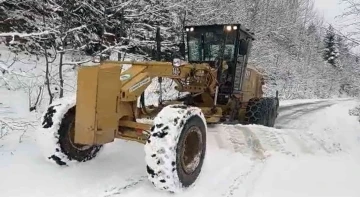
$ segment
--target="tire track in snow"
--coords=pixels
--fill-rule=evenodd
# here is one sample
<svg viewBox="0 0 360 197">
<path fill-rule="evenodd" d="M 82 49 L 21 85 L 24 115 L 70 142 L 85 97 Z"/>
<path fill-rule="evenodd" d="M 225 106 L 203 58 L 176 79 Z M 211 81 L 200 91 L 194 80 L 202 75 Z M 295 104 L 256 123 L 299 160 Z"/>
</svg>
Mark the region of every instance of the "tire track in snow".
<svg viewBox="0 0 360 197">
<path fill-rule="evenodd" d="M 252 131 L 258 136 L 261 143 L 265 150 L 273 150 L 280 153 L 287 155 L 294 156 L 294 153 L 286 148 L 284 145 L 285 143 L 286 145 L 286 141 L 284 138 L 284 133 L 278 133 L 279 131 L 275 129 L 271 128 L 262 127 L 258 127 Z"/>
<path fill-rule="evenodd" d="M 279 110 L 277 111 L 280 113 L 284 111 L 286 111 L 296 108 L 303 108 L 305 106 L 310 106 L 318 104 L 323 102 L 325 101 L 321 101 L 322 100 L 318 101 L 309 102 L 294 104 L 290 105 L 280 106 Z"/>
<path fill-rule="evenodd" d="M 252 159 L 254 160 L 253 164 L 249 168 L 249 169 L 243 172 L 233 180 L 233 182 L 222 196 L 224 197 L 239 196 L 240 191 L 243 195 L 240 196 L 249 196 L 252 192 L 256 181 L 260 177 L 265 166 L 268 157 L 264 154 L 266 150 L 264 149 L 260 140 L 254 132 L 250 128 L 238 125 L 236 125 L 233 130 L 229 130 L 230 135 L 233 140 L 231 140 L 236 151 L 241 153 L 250 152 L 253 154 Z M 250 151 L 243 150 L 239 150 L 240 147 L 250 149 Z M 244 142 L 247 147 L 242 146 Z M 233 139 L 239 140 L 237 141 Z"/>
<path fill-rule="evenodd" d="M 318 103 L 306 104 L 298 105 L 294 105 L 294 107 L 288 106 L 279 109 L 279 115 L 275 123 L 275 128 L 282 129 L 292 121 L 293 121 L 302 116 L 304 116 L 308 114 L 331 106 L 337 103 L 333 102 L 316 102 Z M 307 107 L 304 106 L 309 106 Z"/>
<path fill-rule="evenodd" d="M 286 130 L 289 129 L 292 122 L 299 122 L 298 118 L 302 118 L 302 117 L 315 112 L 319 111 L 337 104 L 337 102 L 335 101 L 321 101 L 323 102 L 319 102 L 309 103 L 308 107 L 304 107 L 306 106 L 306 104 L 294 105 L 293 107 L 289 106 L 282 108 L 279 116 L 277 120 L 276 121 L 275 128 L 282 129 Z M 323 151 L 329 154 L 335 152 L 331 150 L 327 147 L 326 146 L 322 140 L 316 138 L 312 133 L 307 130 L 309 129 L 301 128 L 291 128 L 291 130 L 296 131 L 302 134 L 296 135 L 298 140 L 305 141 L 309 142 L 310 140 L 312 145 L 316 145 L 318 147 Z M 350 99 L 346 99 L 343 101 L 352 100 Z M 292 136 L 293 138 L 297 138 L 293 136 Z"/>
<path fill-rule="evenodd" d="M 246 152 L 251 152 L 255 160 L 248 170 L 243 172 L 233 180 L 227 191 L 222 195 L 223 197 L 240 196 L 250 196 L 252 193 L 257 181 L 261 176 L 266 166 L 267 161 L 269 157 L 265 154 L 267 150 L 272 150 L 290 156 L 295 156 L 294 152 L 289 149 L 285 145 L 287 140 L 284 138 L 294 138 L 294 136 L 288 135 L 273 128 L 268 128 L 259 126 L 254 128 L 240 125 L 236 125 L 233 130 L 229 129 L 228 131 L 232 139 L 231 141 L 234 147 L 235 152 L 240 152 L 244 154 Z M 291 107 L 287 106 L 282 112 L 291 111 L 283 117 L 285 120 L 290 121 L 304 115 L 330 106 L 334 104 L 330 102 L 316 102 L 309 104 L 310 103 L 296 105 Z M 304 109 L 302 107 L 310 105 L 312 106 Z M 244 140 L 247 146 L 243 146 Z M 250 151 L 242 150 L 245 148 Z"/>
<path fill-rule="evenodd" d="M 252 155 L 256 158 L 260 158 L 261 159 L 265 157 L 264 155 L 265 149 L 263 148 L 259 139 L 253 131 L 249 128 L 244 126 L 238 125 L 225 125 L 218 128 L 222 130 L 221 136 L 219 133 L 217 141 L 220 148 L 224 148 L 231 151 L 240 153 L 244 155 Z"/>
<path fill-rule="evenodd" d="M 309 114 L 312 113 L 319 111 L 337 104 L 337 102 L 333 101 L 319 101 L 321 102 L 307 103 L 310 105 L 305 104 L 301 104 L 290 106 L 286 106 L 282 108 L 280 108 L 280 112 L 279 116 L 276 121 L 275 126 L 275 128 L 282 129 L 290 129 L 289 127 L 292 122 L 299 122 L 298 118 L 300 118 Z M 297 131 L 302 134 L 296 135 L 298 139 L 296 140 L 306 141 L 310 141 L 313 143 L 311 144 L 316 144 L 319 148 L 329 154 L 333 152 L 327 148 L 321 140 L 317 139 L 306 129 L 297 128 L 293 128 L 290 130 L 297 130 Z M 293 136 L 292 136 L 290 137 L 297 138 Z M 307 152 L 311 152 L 313 151 L 309 151 Z"/>
<path fill-rule="evenodd" d="M 295 134 L 299 132 L 299 130 L 284 130 L 287 134 L 288 137 L 293 140 L 294 144 L 295 144 L 299 147 L 301 152 L 308 154 L 314 154 L 314 151 L 306 144 L 303 136 L 298 134 L 297 135 Z"/>
<path fill-rule="evenodd" d="M 266 165 L 266 159 L 260 161 L 256 161 L 250 166 L 249 170 L 246 171 L 242 173 L 236 178 L 235 178 L 233 182 L 229 187 L 226 193 L 222 194 L 223 197 L 242 196 L 248 196 L 251 194 L 255 184 L 259 177 L 261 176 L 262 172 Z M 241 195 L 238 194 L 241 193 Z"/>
<path fill-rule="evenodd" d="M 105 191 L 105 194 L 101 196 L 103 197 L 110 197 L 117 196 L 122 194 L 130 189 L 141 186 L 140 185 L 140 183 L 145 182 L 143 181 L 147 180 L 147 176 L 141 176 L 141 177 L 135 180 L 127 180 L 129 181 L 128 184 L 125 185 L 120 187 L 113 187 L 110 189 Z"/>
<path fill-rule="evenodd" d="M 314 142 L 323 150 L 327 153 L 330 154 L 334 152 L 330 150 L 325 146 L 324 142 L 314 137 L 312 133 L 306 132 L 304 132 L 304 135 Z"/>
</svg>

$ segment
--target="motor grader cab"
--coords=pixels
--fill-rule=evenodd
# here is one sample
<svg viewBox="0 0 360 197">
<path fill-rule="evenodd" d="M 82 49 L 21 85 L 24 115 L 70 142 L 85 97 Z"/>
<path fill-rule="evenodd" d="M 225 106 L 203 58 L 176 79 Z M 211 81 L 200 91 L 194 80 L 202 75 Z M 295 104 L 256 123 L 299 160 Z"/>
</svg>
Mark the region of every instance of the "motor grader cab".
<svg viewBox="0 0 360 197">
<path fill-rule="evenodd" d="M 186 27 L 188 52 L 188 61 L 191 63 L 207 63 L 213 68 L 217 69 L 217 80 L 219 84 L 219 88 L 217 98 L 217 104 L 227 104 L 231 95 L 241 93 L 243 78 L 247 63 L 247 59 L 249 55 L 251 44 L 254 39 L 253 35 L 244 29 L 239 25 L 235 25 L 222 25 L 200 26 L 190 26 Z"/>
<path fill-rule="evenodd" d="M 261 74 L 251 67 L 247 68 L 247 62 L 251 45 L 254 37 L 239 24 L 227 25 L 193 26 L 185 27 L 187 34 L 187 60 L 176 59 L 172 62 L 151 61 L 145 62 L 104 61 L 95 66 L 81 66 L 78 71 L 76 96 L 72 98 L 62 98 L 52 103 L 42 117 L 42 124 L 39 133 L 40 138 L 46 137 L 47 148 L 44 150 L 49 160 L 61 165 L 70 165 L 74 162 L 85 162 L 95 157 L 104 144 L 112 142 L 116 139 L 135 141 L 145 144 L 146 172 L 150 181 L 156 188 L 172 192 L 177 192 L 193 184 L 200 173 L 206 152 L 206 139 L 207 123 L 231 123 L 258 124 L 268 126 L 273 126 L 277 114 L 278 98 L 263 98 L 261 88 L 263 84 Z M 166 101 L 160 101 L 159 105 L 155 107 L 147 106 L 144 92 L 155 78 L 167 78 L 173 80 L 176 85 L 175 89 L 179 92 L 188 93 L 183 97 Z M 122 71 L 122 65 L 131 64 L 129 69 Z M 153 121 L 141 121 L 151 117 Z"/>
</svg>

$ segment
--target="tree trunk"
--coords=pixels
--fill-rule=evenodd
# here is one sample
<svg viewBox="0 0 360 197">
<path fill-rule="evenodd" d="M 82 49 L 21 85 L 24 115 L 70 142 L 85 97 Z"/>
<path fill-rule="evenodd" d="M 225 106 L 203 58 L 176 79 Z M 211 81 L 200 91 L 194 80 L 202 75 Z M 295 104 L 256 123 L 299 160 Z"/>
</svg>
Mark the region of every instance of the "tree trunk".
<svg viewBox="0 0 360 197">
<path fill-rule="evenodd" d="M 39 92 L 37 96 L 37 98 L 33 106 L 30 107 L 30 112 L 33 111 L 37 109 L 37 105 L 39 104 L 41 93 L 42 95 L 42 88 L 43 87 L 39 86 Z M 31 102 L 31 99 L 30 100 Z"/>
<path fill-rule="evenodd" d="M 49 100 L 49 104 L 51 104 L 53 100 L 53 97 L 50 86 L 49 71 L 49 61 L 47 51 L 46 46 L 44 46 L 45 53 L 46 67 L 46 74 L 45 72 L 46 78 L 46 82 L 48 93 L 50 98 Z"/>
<path fill-rule="evenodd" d="M 63 57 L 64 53 L 62 52 L 60 52 L 60 56 L 59 71 L 60 87 L 60 93 L 59 98 L 63 98 L 64 92 L 64 88 L 63 90 L 64 83 L 62 70 L 63 64 Z"/>
</svg>

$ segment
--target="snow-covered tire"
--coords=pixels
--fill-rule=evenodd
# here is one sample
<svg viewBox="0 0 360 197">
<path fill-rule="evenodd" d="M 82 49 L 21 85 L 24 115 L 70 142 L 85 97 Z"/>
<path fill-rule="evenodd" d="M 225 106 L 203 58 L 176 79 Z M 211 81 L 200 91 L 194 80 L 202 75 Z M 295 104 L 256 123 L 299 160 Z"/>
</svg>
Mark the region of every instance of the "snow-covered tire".
<svg viewBox="0 0 360 197">
<path fill-rule="evenodd" d="M 205 117 L 199 108 L 182 105 L 169 105 L 163 109 L 154 119 L 154 125 L 151 130 L 151 134 L 145 146 L 148 180 L 158 189 L 167 191 L 173 193 L 179 192 L 186 188 L 192 186 L 200 174 L 204 160 L 206 151 L 206 137 L 207 127 Z"/>
<path fill-rule="evenodd" d="M 43 153 L 48 160 L 62 166 L 66 165 L 67 166 L 73 163 L 80 162 L 84 162 L 93 159 L 98 153 L 102 146 L 85 146 L 73 143 L 73 136 L 75 119 L 76 105 L 76 101 L 75 96 L 71 98 L 63 98 L 53 102 L 47 109 L 44 113 L 41 119 L 41 126 L 37 134 L 37 140 L 41 148 Z"/>
</svg>

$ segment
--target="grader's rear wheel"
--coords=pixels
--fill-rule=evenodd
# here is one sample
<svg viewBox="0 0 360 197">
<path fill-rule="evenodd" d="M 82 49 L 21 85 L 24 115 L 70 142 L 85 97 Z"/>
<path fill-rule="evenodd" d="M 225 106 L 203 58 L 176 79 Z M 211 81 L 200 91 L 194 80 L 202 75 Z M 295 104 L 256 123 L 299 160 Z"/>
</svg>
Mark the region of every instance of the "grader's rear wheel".
<svg viewBox="0 0 360 197">
<path fill-rule="evenodd" d="M 47 110 L 42 118 L 42 127 L 38 134 L 38 139 L 43 146 L 43 150 L 46 155 L 47 159 L 52 161 L 59 165 L 68 165 L 72 162 L 84 162 L 93 159 L 98 153 L 102 146 L 87 146 L 74 143 L 75 125 L 75 117 L 76 109 L 74 100 L 62 99 L 52 104 Z"/>
<path fill-rule="evenodd" d="M 207 129 L 205 119 L 200 109 L 181 105 L 166 106 L 154 120 L 154 125 L 152 129 L 151 134 L 145 146 L 146 157 L 148 178 L 157 189 L 173 192 L 177 192 L 194 184 L 200 173 L 204 160 L 206 149 L 206 131 Z"/>
<path fill-rule="evenodd" d="M 275 98 L 263 97 L 265 98 L 254 98 L 250 99 L 246 108 L 245 118 L 245 122 L 248 124 L 253 124 L 266 126 L 271 127 L 273 127 L 275 123 L 275 120 L 277 116 L 278 104 L 278 100 Z"/>
<path fill-rule="evenodd" d="M 245 122 L 249 124 L 263 125 L 266 126 L 267 122 L 268 110 L 267 105 L 264 99 L 262 98 L 253 98 L 251 99 L 250 99 L 246 108 L 245 118 Z"/>
</svg>

